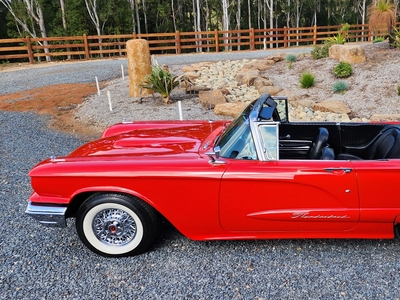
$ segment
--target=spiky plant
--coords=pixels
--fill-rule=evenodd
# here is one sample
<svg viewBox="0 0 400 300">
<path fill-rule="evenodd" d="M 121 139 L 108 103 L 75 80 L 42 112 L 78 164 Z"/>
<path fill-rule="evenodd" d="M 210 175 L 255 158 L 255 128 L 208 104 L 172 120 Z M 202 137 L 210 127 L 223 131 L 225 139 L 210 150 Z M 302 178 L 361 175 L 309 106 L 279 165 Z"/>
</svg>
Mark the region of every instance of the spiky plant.
<svg viewBox="0 0 400 300">
<path fill-rule="evenodd" d="M 303 88 L 311 88 L 315 83 L 315 77 L 310 73 L 306 73 L 308 72 L 301 74 L 300 82 L 300 86 Z"/>
<path fill-rule="evenodd" d="M 177 76 L 173 76 L 167 69 L 157 66 L 152 68 L 152 72 L 145 78 L 141 85 L 144 88 L 152 90 L 161 94 L 163 101 L 167 104 L 172 103 L 170 97 L 171 91 L 179 85 L 179 81 Z"/>
<path fill-rule="evenodd" d="M 368 10 L 369 23 L 369 27 L 375 34 L 379 33 L 380 34 L 389 35 L 389 39 L 393 32 L 393 27 L 396 22 L 396 17 L 395 13 L 396 7 L 394 3 L 389 0 L 378 0 L 375 5 L 373 2 L 369 7 Z"/>
</svg>

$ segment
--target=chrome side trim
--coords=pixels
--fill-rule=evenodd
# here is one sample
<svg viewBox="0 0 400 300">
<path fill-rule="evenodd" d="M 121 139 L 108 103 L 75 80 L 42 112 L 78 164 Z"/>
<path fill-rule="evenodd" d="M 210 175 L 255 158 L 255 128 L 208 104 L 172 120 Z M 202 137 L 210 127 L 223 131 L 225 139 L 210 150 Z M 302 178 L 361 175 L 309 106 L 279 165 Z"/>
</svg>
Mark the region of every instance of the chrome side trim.
<svg viewBox="0 0 400 300">
<path fill-rule="evenodd" d="M 66 221 L 65 214 L 68 207 L 62 206 L 56 206 L 34 205 L 29 201 L 27 208 L 25 213 L 29 215 L 36 220 L 41 224 L 45 226 L 52 227 L 66 227 Z"/>
</svg>

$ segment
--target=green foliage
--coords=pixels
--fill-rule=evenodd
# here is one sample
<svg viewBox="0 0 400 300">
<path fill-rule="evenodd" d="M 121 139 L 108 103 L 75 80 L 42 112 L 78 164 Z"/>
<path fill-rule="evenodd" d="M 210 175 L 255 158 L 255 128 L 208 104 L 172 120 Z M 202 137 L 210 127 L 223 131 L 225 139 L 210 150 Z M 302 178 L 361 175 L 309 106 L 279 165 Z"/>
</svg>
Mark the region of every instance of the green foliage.
<svg viewBox="0 0 400 300">
<path fill-rule="evenodd" d="M 329 55 L 329 49 L 331 45 L 332 44 L 325 42 L 322 46 L 320 45 L 315 46 L 311 52 L 311 55 L 314 60 L 315 60 L 328 57 Z"/>
<path fill-rule="evenodd" d="M 300 86 L 303 88 L 310 88 L 315 85 L 315 77 L 310 73 L 306 72 L 301 75 L 300 82 Z"/>
<path fill-rule="evenodd" d="M 161 67 L 152 67 L 152 73 L 147 76 L 143 82 L 141 86 L 144 88 L 152 90 L 161 94 L 162 98 L 165 103 L 170 104 L 171 102 L 170 97 L 171 91 L 179 85 L 179 81 L 178 81 L 176 76 L 174 76 L 167 70 Z"/>
<path fill-rule="evenodd" d="M 375 39 L 371 42 L 375 43 L 384 42 L 385 38 L 383 37 L 378 37 L 374 38 Z"/>
<path fill-rule="evenodd" d="M 348 31 L 350 27 L 351 26 L 347 23 L 343 25 L 337 34 L 337 35 L 334 36 L 326 39 L 329 43 L 334 44 L 345 44 L 346 40 L 347 42 L 348 35 Z"/>
<path fill-rule="evenodd" d="M 349 77 L 352 73 L 352 68 L 350 64 L 346 62 L 340 62 L 334 69 L 334 73 L 335 77 L 340 78 L 345 78 Z"/>
<path fill-rule="evenodd" d="M 346 82 L 342 81 L 338 81 L 334 83 L 332 88 L 333 92 L 338 93 L 344 93 L 347 89 L 348 91 L 349 86 Z"/>
<path fill-rule="evenodd" d="M 400 97 L 400 85 L 398 86 L 397 87 L 397 93 Z"/>
<path fill-rule="evenodd" d="M 292 54 L 290 54 L 286 56 L 285 60 L 289 62 L 295 62 L 297 60 L 297 56 Z"/>
<path fill-rule="evenodd" d="M 391 39 L 393 42 L 392 46 L 394 46 L 400 48 L 400 32 L 397 28 L 393 26 L 393 35 L 391 35 Z"/>
</svg>

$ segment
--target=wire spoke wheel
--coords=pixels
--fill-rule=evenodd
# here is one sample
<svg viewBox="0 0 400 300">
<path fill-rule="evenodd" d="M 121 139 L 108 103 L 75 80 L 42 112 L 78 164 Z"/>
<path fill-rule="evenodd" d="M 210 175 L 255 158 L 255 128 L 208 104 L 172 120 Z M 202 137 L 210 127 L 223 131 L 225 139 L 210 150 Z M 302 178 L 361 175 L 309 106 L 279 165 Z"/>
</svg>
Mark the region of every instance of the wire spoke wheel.
<svg viewBox="0 0 400 300">
<path fill-rule="evenodd" d="M 79 209 L 76 221 L 77 232 L 81 240 L 88 248 L 97 253 L 104 256 L 125 256 L 138 254 L 143 252 L 150 246 L 154 239 L 156 234 L 158 219 L 155 210 L 144 202 L 136 198 L 125 195 L 115 194 L 96 194 L 85 201 Z"/>
</svg>

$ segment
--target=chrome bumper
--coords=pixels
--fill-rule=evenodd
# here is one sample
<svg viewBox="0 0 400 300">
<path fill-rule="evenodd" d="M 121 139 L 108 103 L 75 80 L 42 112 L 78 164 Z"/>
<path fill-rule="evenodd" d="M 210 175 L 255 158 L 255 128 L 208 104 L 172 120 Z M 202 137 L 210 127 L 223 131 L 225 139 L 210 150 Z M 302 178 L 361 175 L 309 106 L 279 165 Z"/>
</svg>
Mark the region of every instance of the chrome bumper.
<svg viewBox="0 0 400 300">
<path fill-rule="evenodd" d="M 55 206 L 33 205 L 30 201 L 25 212 L 39 222 L 40 224 L 51 227 L 66 227 L 66 221 L 65 214 L 68 207 L 59 206 Z"/>
</svg>

